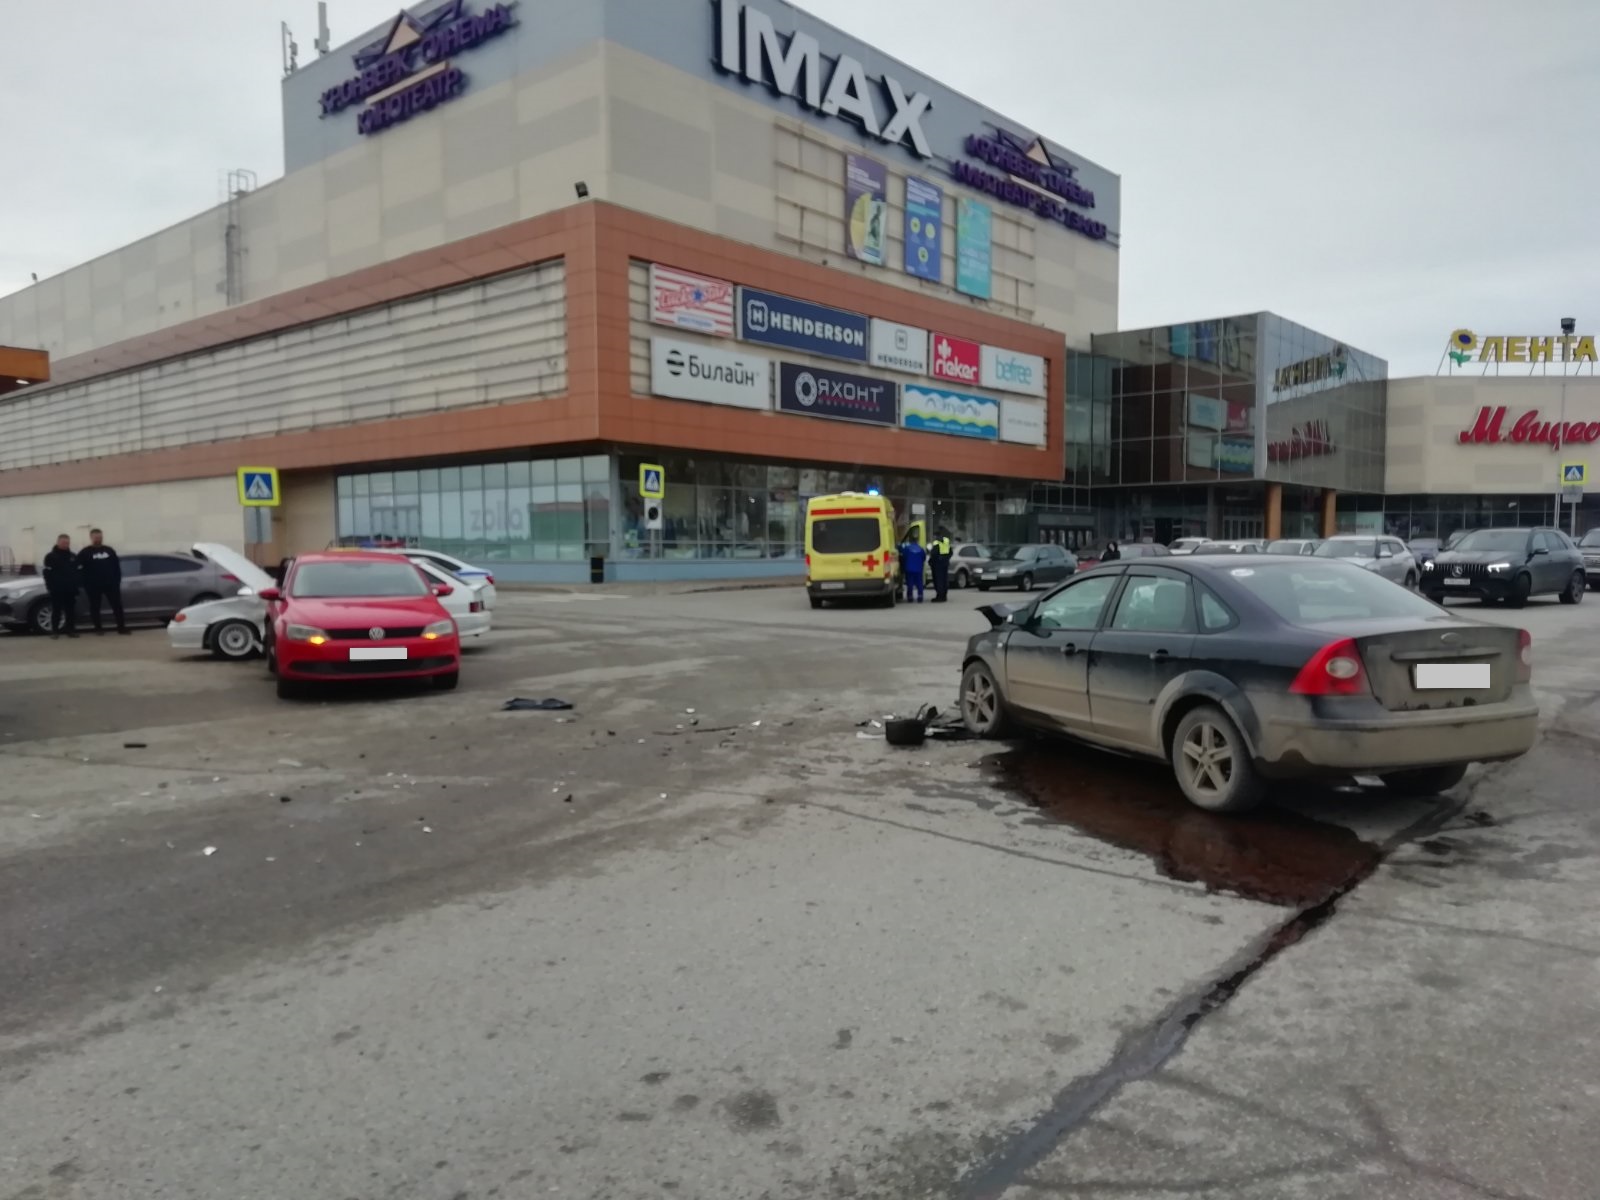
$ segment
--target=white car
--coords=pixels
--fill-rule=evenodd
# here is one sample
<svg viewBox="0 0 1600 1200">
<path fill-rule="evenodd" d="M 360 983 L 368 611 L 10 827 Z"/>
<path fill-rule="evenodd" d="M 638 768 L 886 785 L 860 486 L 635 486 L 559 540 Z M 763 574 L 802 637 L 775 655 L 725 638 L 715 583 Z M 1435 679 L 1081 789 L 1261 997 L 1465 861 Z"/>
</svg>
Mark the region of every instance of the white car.
<svg viewBox="0 0 1600 1200">
<path fill-rule="evenodd" d="M 1176 555 L 1185 555 L 1192 554 L 1201 545 L 1208 543 L 1211 539 L 1203 537 L 1183 537 L 1172 542 L 1169 547 L 1171 554 Z"/>
<path fill-rule="evenodd" d="M 256 595 L 263 588 L 275 586 L 275 581 L 262 569 L 225 545 L 204 543 L 195 545 L 195 551 L 238 577 L 245 586 L 232 598 L 193 605 L 179 612 L 166 627 L 173 650 L 188 652 L 209 651 L 218 658 L 236 660 L 248 659 L 262 653 L 267 615 L 266 605 Z M 482 593 L 493 586 L 481 579 L 468 582 L 427 560 L 407 555 L 431 582 L 449 585 L 453 591 L 439 600 L 456 622 L 461 638 L 478 637 L 491 628 L 492 617 Z"/>
<path fill-rule="evenodd" d="M 474 566 L 441 551 L 421 548 L 392 548 L 384 547 L 375 552 L 400 554 L 418 563 L 429 563 L 456 578 L 445 581 L 453 584 L 461 580 L 473 585 L 483 584 L 477 594 L 486 609 L 492 611 L 496 598 L 496 589 L 493 575 L 488 570 Z"/>
</svg>

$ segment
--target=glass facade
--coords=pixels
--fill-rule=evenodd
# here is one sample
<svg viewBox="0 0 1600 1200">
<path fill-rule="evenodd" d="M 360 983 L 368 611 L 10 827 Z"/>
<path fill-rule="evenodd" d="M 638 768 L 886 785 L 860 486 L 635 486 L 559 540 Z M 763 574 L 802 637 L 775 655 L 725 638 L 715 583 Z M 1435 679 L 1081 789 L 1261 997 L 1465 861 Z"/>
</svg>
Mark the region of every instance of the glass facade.
<svg viewBox="0 0 1600 1200">
<path fill-rule="evenodd" d="M 1459 531 L 1485 527 L 1554 525 L 1558 519 L 1551 493 L 1515 495 L 1405 495 L 1381 497 L 1361 496 L 1340 497 L 1338 504 L 1338 524 L 1341 532 L 1381 532 L 1404 538 L 1446 538 Z M 1580 534 L 1600 522 L 1600 506 L 1590 503 L 1579 508 L 1575 527 Z M 1571 505 L 1563 505 L 1558 524 L 1564 531 L 1573 525 Z"/>
<path fill-rule="evenodd" d="M 1303 486 L 1379 494 L 1384 487 L 1387 379 L 1387 362 L 1268 312 L 1260 317 L 1259 364 L 1263 451 L 1257 463 L 1266 479 Z"/>
</svg>

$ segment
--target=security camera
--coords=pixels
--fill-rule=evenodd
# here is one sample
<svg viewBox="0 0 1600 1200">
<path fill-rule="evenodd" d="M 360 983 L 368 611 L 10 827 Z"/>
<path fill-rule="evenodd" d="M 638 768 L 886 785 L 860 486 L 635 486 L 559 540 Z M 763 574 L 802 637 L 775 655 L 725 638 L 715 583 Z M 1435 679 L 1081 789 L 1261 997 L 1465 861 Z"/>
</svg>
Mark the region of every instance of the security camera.
<svg viewBox="0 0 1600 1200">
<path fill-rule="evenodd" d="M 589 198 L 589 188 L 585 181 L 578 181 L 575 185 L 575 191 L 578 199 L 583 200 Z"/>
<path fill-rule="evenodd" d="M 1563 335 L 1574 335 L 1576 327 L 1576 322 L 1575 318 L 1569 317 L 1562 317 L 1560 323 Z"/>
</svg>

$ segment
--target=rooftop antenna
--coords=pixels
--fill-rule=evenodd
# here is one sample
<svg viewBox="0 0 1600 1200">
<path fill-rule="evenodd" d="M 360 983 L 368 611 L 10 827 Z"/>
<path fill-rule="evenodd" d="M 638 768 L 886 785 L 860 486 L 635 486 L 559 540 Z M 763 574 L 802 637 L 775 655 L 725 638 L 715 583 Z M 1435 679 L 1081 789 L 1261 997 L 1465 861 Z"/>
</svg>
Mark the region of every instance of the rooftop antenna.
<svg viewBox="0 0 1600 1200">
<path fill-rule="evenodd" d="M 284 76 L 289 76 L 297 70 L 298 44 L 294 39 L 290 29 L 286 22 L 280 22 L 282 59 Z"/>
<path fill-rule="evenodd" d="M 318 7 L 318 33 L 314 43 L 314 47 L 320 56 L 330 52 L 330 34 L 327 19 L 327 7 L 326 0 L 319 0 Z"/>
</svg>

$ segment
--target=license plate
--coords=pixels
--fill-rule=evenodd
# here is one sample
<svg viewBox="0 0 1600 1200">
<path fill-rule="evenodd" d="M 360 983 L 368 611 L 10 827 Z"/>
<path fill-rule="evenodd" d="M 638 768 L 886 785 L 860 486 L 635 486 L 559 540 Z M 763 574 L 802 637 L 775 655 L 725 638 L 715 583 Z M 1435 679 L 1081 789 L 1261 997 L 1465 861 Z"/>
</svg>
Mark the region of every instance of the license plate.
<svg viewBox="0 0 1600 1200">
<path fill-rule="evenodd" d="M 349 650 L 349 659 L 353 661 L 392 660 L 405 660 L 409 657 L 407 647 L 354 647 Z"/>
<path fill-rule="evenodd" d="M 843 590 L 846 585 L 842 582 L 823 582 L 818 586 L 823 590 Z"/>
<path fill-rule="evenodd" d="M 1442 581 L 1445 587 L 1466 587 L 1470 586 L 1471 581 L 1463 578 L 1447 578 Z"/>
<path fill-rule="evenodd" d="M 1448 689 L 1453 690 L 1481 690 L 1491 688 L 1491 665 L 1487 663 L 1443 663 L 1439 664 L 1418 664 L 1415 669 L 1415 687 L 1420 690 Z"/>
</svg>

